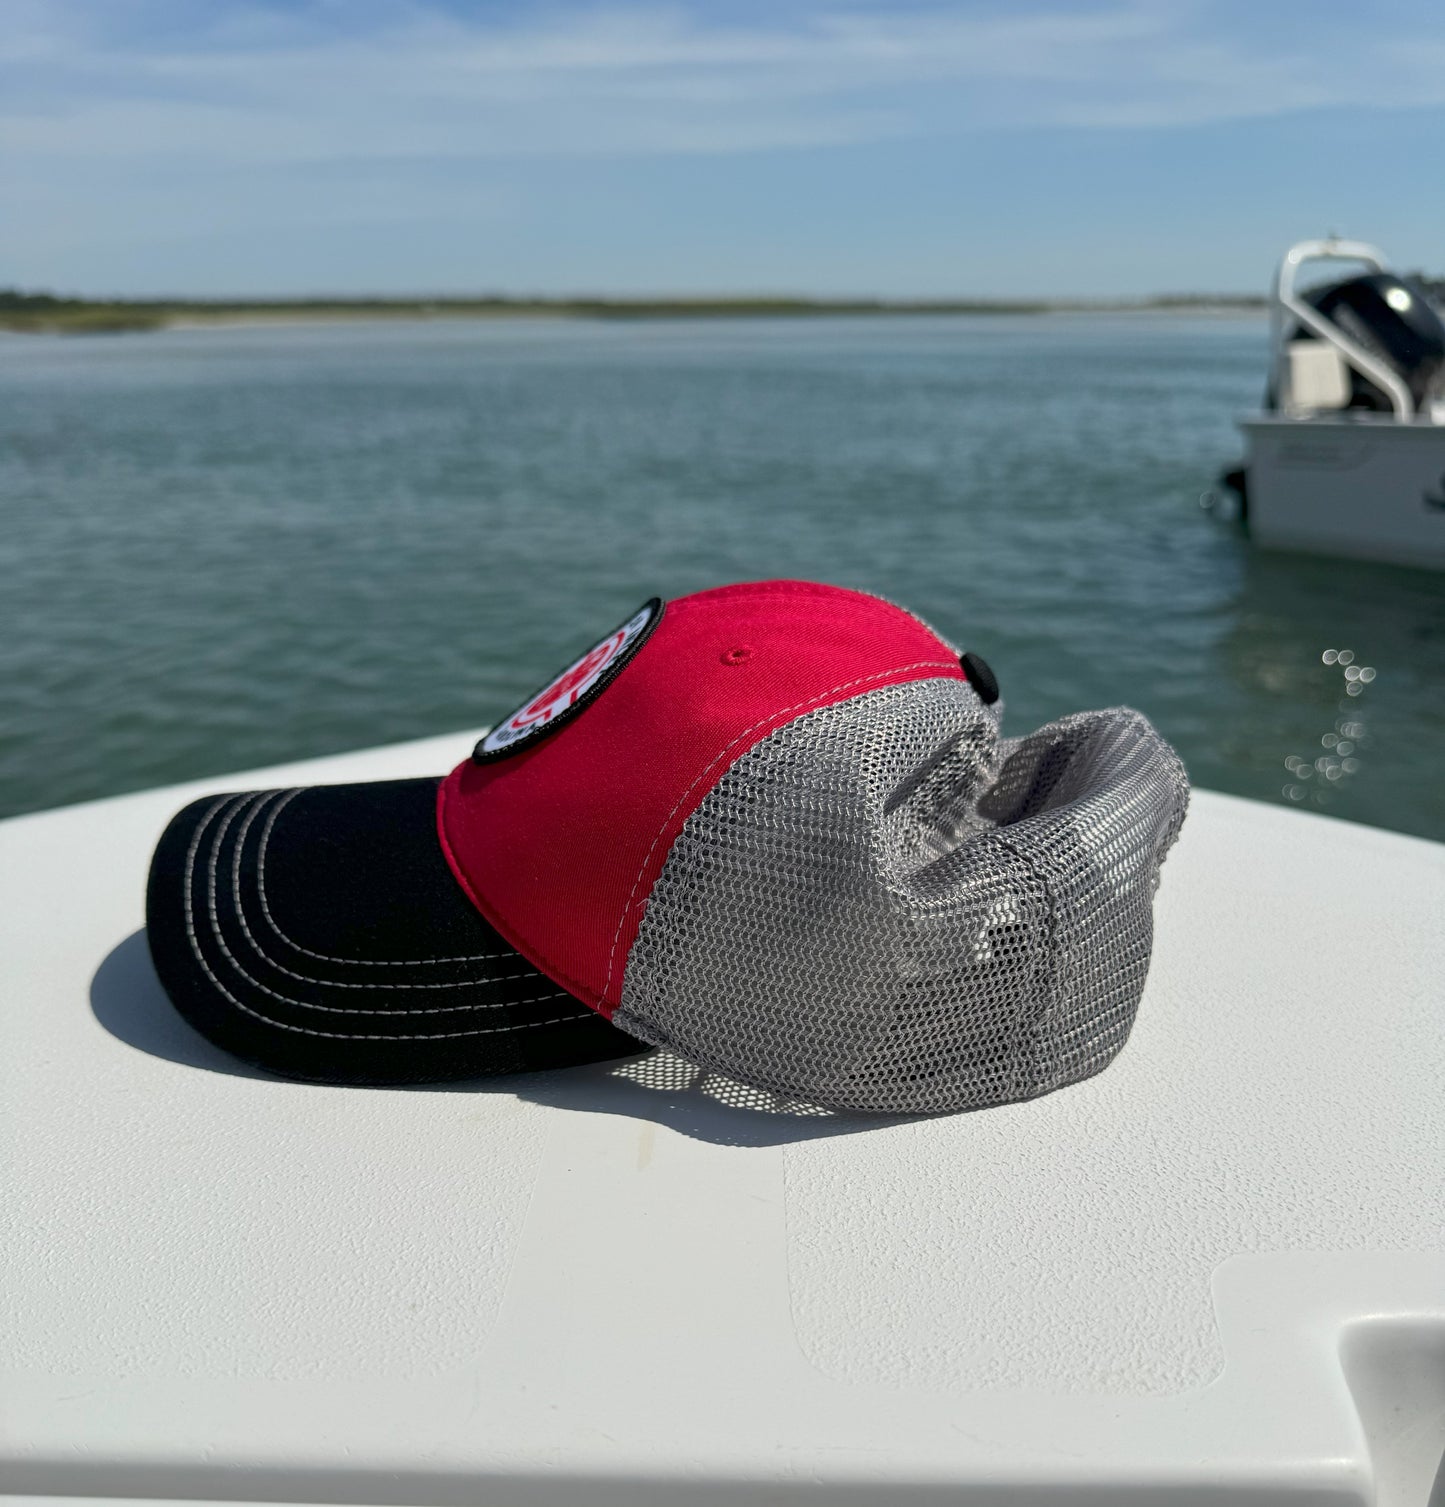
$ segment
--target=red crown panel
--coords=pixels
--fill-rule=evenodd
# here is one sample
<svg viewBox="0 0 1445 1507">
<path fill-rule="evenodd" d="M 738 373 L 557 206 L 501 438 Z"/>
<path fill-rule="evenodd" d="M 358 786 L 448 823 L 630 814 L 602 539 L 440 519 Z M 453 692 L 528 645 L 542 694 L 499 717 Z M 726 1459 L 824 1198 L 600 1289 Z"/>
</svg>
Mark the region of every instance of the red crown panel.
<svg viewBox="0 0 1445 1507">
<path fill-rule="evenodd" d="M 806 713 L 886 685 L 929 677 L 964 678 L 955 654 L 916 618 L 871 596 L 812 583 L 776 581 L 719 588 L 671 602 L 649 640 L 593 705 L 556 732 L 492 763 L 463 762 L 442 784 L 437 805 L 440 840 L 456 878 L 483 914 L 538 969 L 609 1018 L 620 999 L 625 964 L 654 883 L 682 826 L 731 764 L 778 727 Z"/>
</svg>

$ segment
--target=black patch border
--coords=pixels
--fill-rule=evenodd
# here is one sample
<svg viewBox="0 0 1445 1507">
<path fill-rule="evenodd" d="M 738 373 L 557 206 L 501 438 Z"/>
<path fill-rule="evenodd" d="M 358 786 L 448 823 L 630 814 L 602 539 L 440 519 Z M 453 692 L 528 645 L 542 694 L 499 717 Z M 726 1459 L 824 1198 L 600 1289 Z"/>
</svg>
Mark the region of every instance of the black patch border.
<svg viewBox="0 0 1445 1507">
<path fill-rule="evenodd" d="M 495 728 L 496 724 L 478 741 L 471 755 L 472 761 L 479 764 L 491 763 L 511 756 L 544 740 L 588 708 L 632 661 L 651 636 L 662 619 L 667 605 L 663 598 L 655 595 L 647 599 L 600 639 L 594 640 L 588 648 L 570 660 L 530 698 L 525 699 L 501 720 L 505 721 L 524 708 L 527 703 L 579 661 L 613 636 L 642 611 L 651 609 L 650 620 L 577 701 L 539 728 L 501 748 L 486 750 L 483 745 Z"/>
</svg>

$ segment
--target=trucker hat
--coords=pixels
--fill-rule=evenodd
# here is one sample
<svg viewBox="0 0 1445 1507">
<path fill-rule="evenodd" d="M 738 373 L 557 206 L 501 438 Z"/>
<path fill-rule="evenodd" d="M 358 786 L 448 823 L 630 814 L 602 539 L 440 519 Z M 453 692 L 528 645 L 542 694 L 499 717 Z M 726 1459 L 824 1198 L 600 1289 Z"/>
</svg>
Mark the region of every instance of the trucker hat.
<svg viewBox="0 0 1445 1507">
<path fill-rule="evenodd" d="M 480 739 L 473 754 L 445 778 L 240 793 L 199 800 L 174 818 L 156 849 L 148 889 L 148 937 L 159 976 L 179 1012 L 217 1045 L 279 1074 L 346 1083 L 414 1083 L 604 1060 L 655 1046 L 749 1086 L 832 1109 L 933 1113 L 1028 1099 L 1099 1071 L 1126 1041 L 1152 952 L 1152 893 L 1187 806 L 1188 782 L 1178 757 L 1140 713 L 1122 708 L 1071 715 L 1017 741 L 1000 738 L 998 684 L 986 665 L 898 606 L 861 592 L 800 581 L 766 581 L 648 602 Z"/>
</svg>

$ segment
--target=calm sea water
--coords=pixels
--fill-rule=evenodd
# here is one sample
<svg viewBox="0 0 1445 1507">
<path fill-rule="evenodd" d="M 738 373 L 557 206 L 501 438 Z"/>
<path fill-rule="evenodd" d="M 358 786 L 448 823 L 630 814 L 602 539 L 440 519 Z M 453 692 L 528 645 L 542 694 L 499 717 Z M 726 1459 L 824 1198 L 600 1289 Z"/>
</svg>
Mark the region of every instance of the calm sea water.
<svg viewBox="0 0 1445 1507">
<path fill-rule="evenodd" d="M 1182 751 L 1196 784 L 1438 838 L 1445 837 L 1445 576 L 1257 553 L 1197 501 L 1239 449 L 1231 416 L 1255 403 L 1263 376 L 1264 326 L 1254 318 L 1062 317 L 624 323 L 420 322 L 171 331 L 147 336 L 0 339 L 0 814 L 484 723 L 507 709 L 646 597 L 769 575 L 799 575 L 865 588 L 909 605 L 995 666 L 1014 733 L 1073 709 L 1126 702 L 1144 710 Z M 1354 695 L 1331 649 L 1376 672 Z"/>
</svg>

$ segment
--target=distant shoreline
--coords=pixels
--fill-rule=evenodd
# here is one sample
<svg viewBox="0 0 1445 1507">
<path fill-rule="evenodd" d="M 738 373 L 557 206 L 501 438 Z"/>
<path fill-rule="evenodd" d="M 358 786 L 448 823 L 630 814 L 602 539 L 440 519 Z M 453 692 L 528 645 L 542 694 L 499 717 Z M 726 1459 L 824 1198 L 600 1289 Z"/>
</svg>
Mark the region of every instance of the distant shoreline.
<svg viewBox="0 0 1445 1507">
<path fill-rule="evenodd" d="M 521 299 L 499 298 L 226 300 L 87 300 L 0 291 L 0 331 L 40 334 L 142 333 L 167 328 L 395 319 L 530 318 L 632 320 L 760 318 L 877 317 L 908 315 L 1037 315 L 1067 313 L 1241 314 L 1263 312 L 1264 298 L 1181 295 L 1128 300 L 842 300 L 792 298 L 599 299 Z"/>
</svg>

